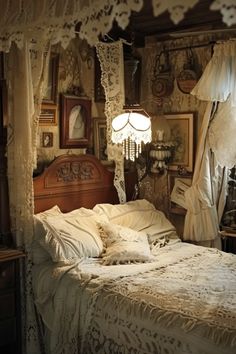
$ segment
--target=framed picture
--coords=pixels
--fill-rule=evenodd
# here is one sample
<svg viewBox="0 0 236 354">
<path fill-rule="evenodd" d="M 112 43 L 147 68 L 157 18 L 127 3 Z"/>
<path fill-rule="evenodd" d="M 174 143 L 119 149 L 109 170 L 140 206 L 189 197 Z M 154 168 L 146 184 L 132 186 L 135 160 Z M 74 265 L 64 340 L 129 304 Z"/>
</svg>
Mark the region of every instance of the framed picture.
<svg viewBox="0 0 236 354">
<path fill-rule="evenodd" d="M 52 147 L 53 145 L 53 133 L 51 132 L 43 132 L 42 135 L 42 146 L 47 148 L 48 147 Z"/>
<path fill-rule="evenodd" d="M 170 170 L 177 170 L 181 168 L 189 172 L 193 172 L 193 158 L 194 138 L 193 133 L 194 113 L 177 113 L 175 114 L 166 114 L 165 116 L 168 122 L 170 129 L 171 134 L 170 139 L 174 144 L 173 155 L 172 161 L 170 162 L 168 166 Z"/>
<path fill-rule="evenodd" d="M 104 118 L 93 118 L 94 128 L 94 149 L 95 155 L 102 163 L 106 164 L 110 163 L 109 162 L 107 158 L 107 138 L 106 140 L 107 130 L 106 119 Z"/>
<path fill-rule="evenodd" d="M 101 83 L 101 68 L 100 63 L 95 50 L 94 59 L 94 73 L 95 77 L 94 78 L 94 98 L 95 102 L 105 102 L 105 92 L 103 87 Z"/>
<path fill-rule="evenodd" d="M 4 79 L 4 53 L 2 52 L 0 52 L 0 79 Z"/>
<path fill-rule="evenodd" d="M 91 129 L 91 100 L 70 95 L 61 94 L 60 117 L 60 148 L 86 148 L 89 144 Z"/>
<path fill-rule="evenodd" d="M 168 173 L 168 178 L 169 200 L 169 211 L 172 213 L 176 214 L 185 215 L 186 212 L 185 195 L 186 190 L 191 186 L 192 182 L 192 173 L 181 175 L 176 172 L 173 171 Z"/>
<path fill-rule="evenodd" d="M 39 125 L 57 125 L 57 105 L 47 104 L 42 104 L 41 106 L 41 110 L 39 118 Z"/>
<path fill-rule="evenodd" d="M 43 103 L 50 104 L 56 104 L 57 102 L 57 92 L 58 78 L 59 58 L 59 54 L 53 53 L 51 53 L 49 60 L 48 76 L 48 80 L 45 94 L 43 98 Z"/>
</svg>

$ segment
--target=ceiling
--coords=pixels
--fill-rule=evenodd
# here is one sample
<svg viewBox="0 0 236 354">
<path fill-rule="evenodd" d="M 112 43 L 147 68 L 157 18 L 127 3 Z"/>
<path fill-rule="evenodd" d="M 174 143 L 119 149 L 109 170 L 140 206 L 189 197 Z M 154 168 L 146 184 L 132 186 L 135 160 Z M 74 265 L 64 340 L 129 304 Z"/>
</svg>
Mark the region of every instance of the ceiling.
<svg viewBox="0 0 236 354">
<path fill-rule="evenodd" d="M 230 31 L 236 30 L 236 25 L 229 27 L 222 22 L 222 14 L 218 11 L 208 10 L 213 0 L 201 0 L 191 9 L 185 13 L 185 17 L 177 26 L 173 23 L 167 11 L 158 17 L 154 17 L 153 14 L 152 4 L 151 0 L 144 0 L 144 6 L 140 12 L 132 12 L 129 25 L 124 32 L 114 23 L 113 29 L 109 32 L 109 36 L 115 40 L 119 38 L 123 38 L 130 41 L 134 38 L 135 46 L 144 46 L 144 40 L 146 36 L 156 36 L 158 40 L 167 40 L 174 36 L 175 38 L 182 37 L 187 33 L 200 32 L 205 31 L 203 32 Z"/>
</svg>

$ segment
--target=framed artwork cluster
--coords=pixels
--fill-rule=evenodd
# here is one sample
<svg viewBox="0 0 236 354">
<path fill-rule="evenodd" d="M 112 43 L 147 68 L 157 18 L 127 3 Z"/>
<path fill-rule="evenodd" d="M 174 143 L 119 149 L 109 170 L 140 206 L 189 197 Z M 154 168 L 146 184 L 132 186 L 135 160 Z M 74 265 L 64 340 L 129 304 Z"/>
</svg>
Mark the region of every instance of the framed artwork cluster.
<svg viewBox="0 0 236 354">
<path fill-rule="evenodd" d="M 48 81 L 47 82 L 45 95 L 43 99 L 41 107 L 41 111 L 39 119 L 39 125 L 45 126 L 56 125 L 57 125 L 57 94 L 58 76 L 59 58 L 59 54 L 53 53 L 52 52 L 49 61 L 48 73 L 47 77 Z"/>
</svg>

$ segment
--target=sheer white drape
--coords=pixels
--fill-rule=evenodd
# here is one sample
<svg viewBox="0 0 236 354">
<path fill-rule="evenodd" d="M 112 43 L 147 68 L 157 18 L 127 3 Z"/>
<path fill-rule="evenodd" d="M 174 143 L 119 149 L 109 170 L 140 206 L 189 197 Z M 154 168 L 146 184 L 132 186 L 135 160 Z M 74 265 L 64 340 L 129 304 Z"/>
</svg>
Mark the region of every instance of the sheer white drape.
<svg viewBox="0 0 236 354">
<path fill-rule="evenodd" d="M 235 107 L 236 101 L 236 41 L 234 39 L 221 43 L 217 43 L 214 48 L 214 53 L 201 78 L 191 93 L 201 99 L 209 102 L 202 124 L 202 129 L 199 141 L 192 187 L 185 193 L 188 208 L 185 220 L 184 235 L 184 239 L 200 242 L 201 241 L 212 241 L 217 240 L 220 222 L 224 208 L 226 197 L 228 169 L 235 165 L 236 157 L 236 148 L 234 141 L 236 134 L 236 111 Z M 211 110 L 214 101 L 217 108 L 213 114 Z"/>
<path fill-rule="evenodd" d="M 22 288 L 24 293 L 22 297 L 23 305 L 23 329 L 25 333 L 24 338 L 24 349 L 25 353 L 35 354 L 39 352 L 38 334 L 35 319 L 34 305 L 32 293 L 32 283 L 30 247 L 33 237 L 33 214 L 34 210 L 33 191 L 33 182 L 32 177 L 36 159 L 36 140 L 41 101 L 43 96 L 44 76 L 47 71 L 48 61 L 50 51 L 46 47 L 30 50 L 29 45 L 26 41 L 23 47 L 20 51 L 14 44 L 7 58 L 8 107 L 9 110 L 7 158 L 8 156 L 8 171 L 9 191 L 11 222 L 12 231 L 16 246 L 22 248 L 26 251 L 25 270 L 22 274 Z"/>
</svg>

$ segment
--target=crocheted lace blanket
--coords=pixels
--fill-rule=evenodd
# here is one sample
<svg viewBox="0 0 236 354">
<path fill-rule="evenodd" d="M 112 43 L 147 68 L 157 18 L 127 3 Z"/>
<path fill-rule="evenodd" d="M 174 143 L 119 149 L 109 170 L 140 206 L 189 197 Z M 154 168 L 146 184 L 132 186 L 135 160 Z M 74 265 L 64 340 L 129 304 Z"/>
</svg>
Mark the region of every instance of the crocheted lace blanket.
<svg viewBox="0 0 236 354">
<path fill-rule="evenodd" d="M 166 246 L 160 249 L 154 262 L 139 264 L 102 266 L 99 260 L 81 261 L 72 265 L 55 266 L 50 264 L 37 266 L 34 271 L 34 288 L 36 296 L 36 305 L 44 321 L 51 331 L 50 353 L 55 354 L 97 353 L 106 354 L 117 353 L 128 354 L 132 353 L 199 354 L 232 354 L 236 352 L 236 256 L 216 250 L 179 242 L 171 246 Z"/>
</svg>

